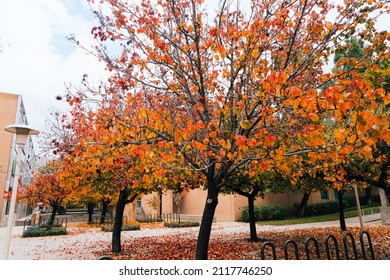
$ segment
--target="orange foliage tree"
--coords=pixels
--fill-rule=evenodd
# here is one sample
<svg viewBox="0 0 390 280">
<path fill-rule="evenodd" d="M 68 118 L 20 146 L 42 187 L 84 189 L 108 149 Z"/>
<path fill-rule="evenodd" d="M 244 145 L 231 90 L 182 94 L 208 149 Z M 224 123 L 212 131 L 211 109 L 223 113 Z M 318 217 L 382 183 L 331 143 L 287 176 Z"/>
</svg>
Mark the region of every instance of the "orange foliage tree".
<svg viewBox="0 0 390 280">
<path fill-rule="evenodd" d="M 328 167 L 331 163 L 332 168 L 327 168 L 328 179 L 334 182 L 339 191 L 350 185 L 352 181 L 363 182 L 369 186 L 373 186 L 383 189 L 390 198 L 390 188 L 388 175 L 390 163 L 389 145 L 390 141 L 389 122 L 390 97 L 388 83 L 386 77 L 386 68 L 390 54 L 388 46 L 389 35 L 386 31 L 382 31 L 375 37 L 369 40 L 361 33 L 363 38 L 358 41 L 354 38 L 345 42 L 338 50 L 341 54 L 336 65 L 335 77 L 329 91 L 327 87 L 322 94 L 328 98 L 334 107 L 331 126 L 332 130 L 328 142 L 333 143 L 334 147 L 329 152 L 329 158 L 327 162 Z M 351 99 L 347 100 L 336 93 L 345 91 Z M 381 77 L 382 82 L 378 84 L 377 77 Z"/>
<path fill-rule="evenodd" d="M 82 199 L 91 203 L 100 200 L 104 203 L 115 199 L 115 215 L 112 239 L 112 252 L 121 252 L 121 231 L 125 206 L 146 193 L 153 191 L 157 191 L 159 186 L 164 188 L 171 187 L 178 191 L 187 188 L 187 184 L 181 184 L 178 188 L 179 176 L 185 181 L 190 181 L 191 170 L 166 170 L 159 160 L 161 153 L 156 145 L 151 145 L 160 138 L 154 133 L 139 127 L 140 119 L 139 111 L 140 105 L 136 100 L 131 103 L 123 103 L 123 98 L 115 83 L 115 76 L 110 81 L 110 86 L 100 86 L 98 92 L 94 92 L 88 84 L 87 77 L 83 78 L 83 87 L 73 92 L 70 88 L 65 96 L 66 101 L 70 106 L 69 116 L 53 112 L 51 123 L 53 134 L 48 136 L 48 146 L 54 148 L 54 154 L 59 155 L 63 164 L 63 177 L 72 189 L 71 200 L 76 201 Z M 58 101 L 64 98 L 58 95 Z M 89 98 L 93 94 L 93 99 Z"/>
<path fill-rule="evenodd" d="M 110 94 L 117 89 L 108 87 L 101 90 L 101 98 L 92 111 L 85 97 L 85 91 L 67 95 L 67 101 L 72 107 L 70 125 L 78 140 L 66 154 L 70 164 L 69 180 L 73 180 L 77 190 L 74 195 L 86 193 L 91 197 L 102 199 L 115 199 L 115 214 L 112 239 L 112 252 L 121 252 L 121 231 L 125 206 L 144 194 L 156 189 L 166 178 L 159 180 L 164 172 L 155 168 L 156 164 L 155 153 L 149 143 L 149 138 L 154 136 L 135 125 L 138 117 L 131 106 L 126 106 L 118 101 L 118 95 Z"/>
<path fill-rule="evenodd" d="M 70 186 L 63 181 L 63 176 L 62 163 L 58 160 L 49 161 L 46 166 L 42 167 L 33 175 L 33 179 L 31 184 L 23 187 L 18 195 L 18 200 L 35 205 L 40 202 L 41 202 L 43 206 L 50 206 L 52 209 L 52 213 L 48 222 L 48 225 L 53 225 L 57 211 L 63 204 L 71 192 Z"/>
<path fill-rule="evenodd" d="M 371 42 L 370 51 L 379 53 L 387 36 L 376 36 L 375 18 L 370 15 L 387 12 L 386 1 L 347 1 L 337 6 L 327 1 L 306 0 L 300 1 L 252 0 L 247 10 L 223 0 L 218 2 L 217 11 L 208 11 L 203 0 L 139 1 L 135 3 L 107 0 L 100 3 L 105 7 L 94 12 L 101 24 L 93 28 L 92 33 L 99 42 L 97 49 L 99 57 L 107 63 L 107 69 L 114 73 L 109 82 L 110 112 L 118 112 L 110 117 L 119 121 L 114 129 L 124 135 L 134 134 L 131 142 L 135 144 L 148 143 L 163 165 L 159 171 L 174 170 L 199 173 L 206 184 L 207 196 L 200 228 L 195 259 L 206 259 L 213 217 L 218 203 L 218 196 L 231 176 L 237 172 L 252 177 L 273 167 L 284 173 L 294 172 L 294 181 L 307 171 L 298 169 L 302 161 L 309 162 L 314 169 L 325 163 L 326 168 L 334 162 L 342 162 L 353 150 L 369 157 L 370 135 L 375 132 L 388 141 L 386 124 L 382 125 L 380 116 L 374 116 L 370 108 L 377 105 L 375 98 L 386 98 L 387 94 L 367 88 L 356 76 L 350 76 L 351 68 L 332 74 L 323 69 L 342 41 L 356 33 Z M 355 124 L 351 127 L 343 125 L 346 115 Z M 133 114 L 132 118 L 123 118 L 123 111 Z M 329 18 L 332 11 L 336 14 L 334 18 Z M 333 84 L 321 92 L 325 85 Z M 355 68 L 362 64 L 355 62 Z"/>
<path fill-rule="evenodd" d="M 373 156 L 365 157 L 361 153 L 353 155 L 348 165 L 344 165 L 345 177 L 347 180 L 367 183 L 369 187 L 373 186 L 384 190 L 388 201 L 390 201 L 390 159 L 389 134 L 378 133 L 374 131 L 368 140 L 371 144 L 371 150 L 366 150 Z M 380 55 L 370 56 L 368 60 L 377 60 L 376 66 L 360 71 L 359 75 L 366 86 L 371 88 L 371 90 L 377 93 L 376 96 L 378 102 L 377 106 L 373 106 L 369 108 L 370 113 L 376 116 L 380 116 L 380 123 L 384 126 L 389 125 L 390 98 L 388 94 L 390 90 L 390 82 L 389 52 L 387 47 L 383 45 L 385 51 L 379 52 Z M 356 60 L 360 60 L 368 54 L 365 44 L 362 44 L 360 54 L 353 57 Z M 379 36 L 388 36 L 387 32 L 382 32 Z M 383 98 L 378 98 L 379 94 Z M 346 52 L 347 56 L 350 53 Z"/>
</svg>

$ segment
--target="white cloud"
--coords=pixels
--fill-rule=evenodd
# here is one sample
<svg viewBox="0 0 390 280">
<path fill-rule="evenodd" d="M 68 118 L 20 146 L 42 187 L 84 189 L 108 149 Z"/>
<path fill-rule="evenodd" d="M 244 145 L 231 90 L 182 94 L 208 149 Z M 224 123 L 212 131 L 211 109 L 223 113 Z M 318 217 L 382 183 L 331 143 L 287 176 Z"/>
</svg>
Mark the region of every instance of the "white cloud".
<svg viewBox="0 0 390 280">
<path fill-rule="evenodd" d="M 45 121 L 50 106 L 59 106 L 54 97 L 65 93 L 65 83 L 79 84 L 83 74 L 87 73 L 90 77 L 98 79 L 104 77 L 103 72 L 104 65 L 98 62 L 96 58 L 87 55 L 80 49 L 75 47 L 66 37 L 73 33 L 86 46 L 94 45 L 90 31 L 94 24 L 92 15 L 85 1 L 75 0 L 38 0 L 30 1 L 20 0 L 16 1 L 0 0 L 0 36 L 4 50 L 0 55 L 0 92 L 5 92 L 22 94 L 29 122 L 33 126 L 41 130 L 45 130 Z"/>
</svg>

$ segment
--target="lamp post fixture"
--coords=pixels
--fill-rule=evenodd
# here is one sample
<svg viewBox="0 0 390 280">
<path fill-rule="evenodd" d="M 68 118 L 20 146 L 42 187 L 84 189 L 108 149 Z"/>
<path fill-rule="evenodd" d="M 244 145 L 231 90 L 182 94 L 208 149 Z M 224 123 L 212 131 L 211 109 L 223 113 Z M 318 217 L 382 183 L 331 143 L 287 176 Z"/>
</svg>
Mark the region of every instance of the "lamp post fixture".
<svg viewBox="0 0 390 280">
<path fill-rule="evenodd" d="M 35 135 L 39 134 L 39 131 L 30 127 L 26 125 L 18 124 L 13 124 L 5 127 L 4 129 L 8 132 L 12 133 L 16 135 L 16 143 L 18 147 L 17 160 L 16 159 L 15 175 L 13 183 L 12 192 L 7 225 L 5 239 L 4 243 L 5 247 L 4 255 L 4 259 L 8 259 L 9 257 L 10 244 L 11 242 L 12 229 L 14 222 L 15 210 L 18 185 L 20 169 L 21 155 L 23 152 L 23 148 L 27 141 L 29 135 Z"/>
</svg>

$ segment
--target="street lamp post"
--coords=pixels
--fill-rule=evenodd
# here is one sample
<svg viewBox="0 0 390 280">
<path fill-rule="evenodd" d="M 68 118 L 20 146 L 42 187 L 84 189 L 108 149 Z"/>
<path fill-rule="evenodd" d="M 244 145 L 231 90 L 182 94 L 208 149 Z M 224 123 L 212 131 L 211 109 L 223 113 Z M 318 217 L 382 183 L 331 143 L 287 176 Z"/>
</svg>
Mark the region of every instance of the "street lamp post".
<svg viewBox="0 0 390 280">
<path fill-rule="evenodd" d="M 354 184 L 354 191 L 355 197 L 357 208 L 360 225 L 361 231 L 362 233 L 364 230 L 364 225 L 362 215 L 360 204 L 359 196 L 356 184 Z"/>
<path fill-rule="evenodd" d="M 11 200 L 5 238 L 4 244 L 5 246 L 4 255 L 4 259 L 8 259 L 9 257 L 10 244 L 11 242 L 12 229 L 14 221 L 16 201 L 19 177 L 21 157 L 21 155 L 23 152 L 23 148 L 27 141 L 29 135 L 35 135 L 39 134 L 39 131 L 32 128 L 26 125 L 18 124 L 12 124 L 14 125 L 9 125 L 4 128 L 6 131 L 11 133 L 16 134 L 16 143 L 18 147 L 17 159 L 16 163 L 15 174 L 15 178 L 13 182 Z"/>
</svg>

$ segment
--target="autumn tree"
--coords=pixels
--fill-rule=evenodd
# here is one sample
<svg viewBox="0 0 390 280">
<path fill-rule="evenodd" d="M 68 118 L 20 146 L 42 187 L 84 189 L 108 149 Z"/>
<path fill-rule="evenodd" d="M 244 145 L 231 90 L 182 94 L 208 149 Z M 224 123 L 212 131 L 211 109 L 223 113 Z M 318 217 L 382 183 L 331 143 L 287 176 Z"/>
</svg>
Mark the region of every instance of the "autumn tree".
<svg viewBox="0 0 390 280">
<path fill-rule="evenodd" d="M 31 184 L 26 186 L 22 188 L 18 196 L 20 200 L 25 202 L 34 204 L 35 206 L 39 201 L 45 206 L 50 206 L 52 209 L 52 213 L 48 222 L 48 225 L 53 225 L 55 220 L 56 213 L 60 206 L 62 206 L 64 202 L 70 193 L 70 189 L 68 185 L 63 182 L 61 166 L 61 162 L 57 160 L 49 161 L 46 166 L 40 168 L 33 176 L 33 180 Z"/>
<path fill-rule="evenodd" d="M 137 126 L 139 122 L 137 112 L 132 105 L 127 106 L 119 101 L 119 96 L 111 93 L 118 91 L 114 85 L 113 87 L 100 88 L 100 98 L 95 104 L 92 109 L 88 103 L 87 91 L 78 91 L 72 95 L 68 94 L 66 100 L 72 108 L 71 112 L 72 118 L 70 124 L 73 131 L 79 136 L 77 144 L 73 146 L 68 155 L 72 160 L 74 166 L 78 168 L 78 183 L 82 189 L 84 188 L 98 197 L 115 199 L 115 214 L 112 241 L 112 252 L 121 252 L 121 231 L 125 206 L 146 193 L 156 190 L 159 185 L 164 185 L 166 178 L 161 176 L 165 173 L 163 169 L 156 168 L 158 164 L 155 159 L 156 155 L 155 149 L 148 143 L 153 140 L 153 135 L 141 129 Z"/>
<path fill-rule="evenodd" d="M 100 223 L 104 223 L 107 211 L 107 208 L 115 196 L 114 191 L 109 188 L 109 180 L 102 174 L 98 172 L 91 172 L 91 165 L 90 161 L 80 161 L 80 157 L 68 157 L 67 159 L 69 162 L 65 166 L 68 172 L 65 175 L 71 186 L 72 191 L 69 197 L 69 201 L 73 204 L 86 206 L 88 215 L 88 223 L 93 223 L 93 219 L 94 207 L 99 204 L 102 208 L 100 218 Z"/>
<path fill-rule="evenodd" d="M 239 172 L 253 178 L 256 171 L 249 168 L 265 171 L 273 165 L 285 173 L 294 168 L 303 159 L 297 155 L 304 153 L 313 164 L 330 155 L 334 160 L 338 160 L 340 152 L 336 146 L 328 144 L 326 136 L 330 128 L 324 120 L 339 121 L 347 111 L 354 108 L 357 94 L 367 95 L 367 89 L 353 79 L 345 82 L 345 72 L 334 75 L 324 72 L 323 68 L 342 41 L 356 33 L 367 38 L 376 38 L 375 19 L 371 14 L 387 12 L 385 1 L 356 2 L 346 1 L 338 6 L 326 1 L 268 1 L 252 0 L 248 10 L 225 1 L 219 1 L 216 12 L 208 11 L 203 0 L 159 1 L 153 2 L 145 0 L 134 3 L 107 0 L 102 2 L 103 9 L 90 3 L 101 24 L 93 28 L 92 33 L 99 42 L 97 48 L 99 57 L 107 63 L 107 69 L 114 73 L 110 81 L 116 102 L 133 109 L 138 116 L 137 122 L 126 123 L 121 119 L 123 128 L 132 129 L 136 125 L 148 140 L 163 151 L 160 160 L 165 163 L 166 168 L 198 171 L 203 177 L 208 192 L 199 233 L 195 259 L 206 259 L 213 217 L 218 203 L 218 196 L 231 176 Z M 321 95 L 318 90 L 334 79 L 338 79 L 338 86 L 329 87 Z M 360 117 L 370 119 L 369 111 L 360 111 Z M 364 130 L 369 130 L 375 124 L 371 121 L 366 123 Z M 335 19 L 328 16 L 332 11 L 336 11 Z M 331 112 L 334 118 L 326 119 Z M 356 120 L 363 127 L 361 118 Z M 364 144 L 359 151 L 366 149 Z"/>
<path fill-rule="evenodd" d="M 376 143 L 376 145 L 373 150 L 373 159 L 369 162 L 358 161 L 354 167 L 348 169 L 348 178 L 354 180 L 367 183 L 371 186 L 374 186 L 384 190 L 387 196 L 388 201 L 390 201 L 390 180 L 389 176 L 390 168 L 390 151 L 389 140 L 383 139 Z M 387 119 L 387 124 L 389 121 L 390 99 L 388 95 L 390 91 L 390 66 L 389 53 L 381 57 L 375 68 L 369 69 L 363 74 L 363 78 L 370 86 L 386 95 L 388 96 L 380 102 L 382 103 L 380 107 L 374 111 L 377 114 L 383 114 Z"/>
<path fill-rule="evenodd" d="M 371 99 L 375 99 L 375 104 L 368 105 L 363 107 L 365 111 L 360 113 L 361 118 L 368 116 L 368 121 L 375 121 L 386 129 L 381 133 L 374 129 L 367 129 L 363 127 L 356 127 L 353 123 L 357 118 L 350 118 L 350 114 L 345 114 L 340 131 L 343 133 L 349 131 L 350 143 L 354 138 L 356 143 L 362 138 L 361 136 L 364 132 L 368 136 L 365 141 L 364 151 L 360 153 L 351 153 L 347 160 L 341 164 L 340 170 L 345 173 L 344 179 L 348 182 L 355 181 L 365 183 L 366 187 L 366 197 L 370 198 L 370 189 L 374 186 L 384 190 L 389 198 L 390 193 L 388 176 L 389 158 L 388 132 L 389 124 L 389 96 L 388 73 L 389 57 L 388 44 L 384 43 L 389 36 L 387 32 L 381 31 L 374 40 L 367 41 L 359 38 L 353 37 L 347 40 L 343 46 L 336 52 L 335 61 L 336 65 L 335 69 L 336 73 L 342 73 L 345 68 L 347 72 L 346 78 L 351 80 L 355 77 L 359 87 L 364 87 L 371 91 Z M 362 109 L 355 106 L 355 111 Z M 351 126 L 356 128 L 350 131 Z M 362 123 L 366 123 L 366 118 Z M 356 85 L 352 83 L 351 86 Z"/>
</svg>

